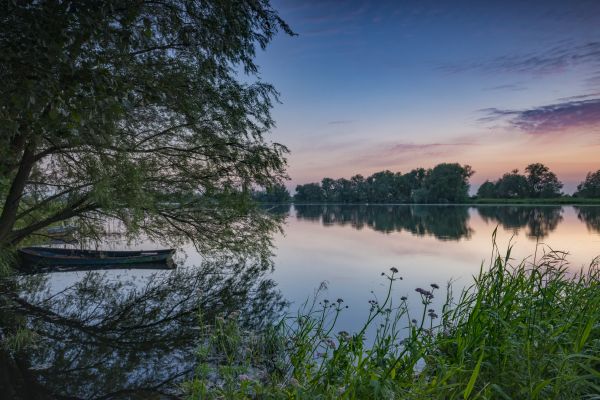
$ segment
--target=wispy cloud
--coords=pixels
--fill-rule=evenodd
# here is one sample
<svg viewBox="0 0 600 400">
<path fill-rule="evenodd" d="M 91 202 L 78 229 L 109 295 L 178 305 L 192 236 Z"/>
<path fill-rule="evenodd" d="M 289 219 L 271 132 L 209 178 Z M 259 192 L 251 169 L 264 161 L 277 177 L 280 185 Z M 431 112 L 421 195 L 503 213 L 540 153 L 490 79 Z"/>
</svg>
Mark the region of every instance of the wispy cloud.
<svg viewBox="0 0 600 400">
<path fill-rule="evenodd" d="M 350 164 L 363 169 L 376 169 L 399 168 L 398 165 L 410 165 L 410 169 L 420 165 L 434 163 L 438 160 L 464 152 L 467 148 L 478 145 L 477 141 L 469 142 L 452 142 L 412 143 L 408 142 L 394 143 L 381 143 L 361 149 L 350 157 L 341 159 L 343 164 Z"/>
<path fill-rule="evenodd" d="M 477 145 L 477 143 L 459 142 L 455 143 L 425 143 L 421 144 L 409 143 L 399 143 L 394 145 L 389 148 L 388 152 L 396 153 L 403 152 L 426 152 L 433 151 L 440 152 L 443 148 L 445 152 L 446 151 L 451 151 L 451 149 L 456 147 L 471 146 Z"/>
<path fill-rule="evenodd" d="M 600 131 L 600 98 L 568 101 L 524 110 L 504 110 L 495 108 L 491 108 L 480 110 L 487 115 L 479 121 L 488 122 L 502 120 L 508 120 L 509 124 L 515 128 L 531 134 L 540 134 L 556 132 L 567 132 L 571 129 L 585 127 L 592 128 L 593 131 Z"/>
<path fill-rule="evenodd" d="M 329 125 L 341 125 L 350 124 L 356 121 L 354 120 L 333 120 L 326 123 Z"/>
<path fill-rule="evenodd" d="M 562 44 L 536 53 L 507 55 L 488 60 L 467 62 L 461 64 L 445 65 L 440 67 L 441 70 L 451 73 L 455 73 L 473 71 L 479 71 L 493 73 L 519 73 L 546 74 L 562 72 L 571 67 L 579 65 L 584 65 L 588 64 L 596 67 L 600 67 L 600 42 L 594 41 L 576 45 Z"/>
<path fill-rule="evenodd" d="M 525 86 L 519 83 L 515 83 L 513 84 L 506 84 L 489 87 L 484 88 L 481 90 L 488 91 L 498 91 L 502 90 L 511 91 L 522 91 L 527 89 Z"/>
</svg>

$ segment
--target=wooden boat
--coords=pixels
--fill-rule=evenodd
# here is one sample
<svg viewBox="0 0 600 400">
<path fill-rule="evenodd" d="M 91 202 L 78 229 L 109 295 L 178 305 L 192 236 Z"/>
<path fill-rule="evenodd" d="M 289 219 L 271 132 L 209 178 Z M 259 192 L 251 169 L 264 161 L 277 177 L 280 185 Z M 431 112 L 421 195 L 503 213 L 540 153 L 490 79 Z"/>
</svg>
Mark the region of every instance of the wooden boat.
<svg viewBox="0 0 600 400">
<path fill-rule="evenodd" d="M 175 268 L 172 258 L 175 249 L 170 249 L 147 251 L 116 251 L 67 249 L 44 247 L 27 247 L 19 250 L 22 264 L 26 269 L 39 271 L 44 270 L 77 270 L 106 269 L 117 268 L 122 269 L 133 268 L 144 269 L 148 268 L 157 269 Z"/>
<path fill-rule="evenodd" d="M 66 236 L 70 235 L 74 233 L 76 229 L 76 227 L 71 225 L 67 225 L 63 226 L 59 226 L 51 227 L 46 229 L 46 234 L 50 236 Z"/>
</svg>

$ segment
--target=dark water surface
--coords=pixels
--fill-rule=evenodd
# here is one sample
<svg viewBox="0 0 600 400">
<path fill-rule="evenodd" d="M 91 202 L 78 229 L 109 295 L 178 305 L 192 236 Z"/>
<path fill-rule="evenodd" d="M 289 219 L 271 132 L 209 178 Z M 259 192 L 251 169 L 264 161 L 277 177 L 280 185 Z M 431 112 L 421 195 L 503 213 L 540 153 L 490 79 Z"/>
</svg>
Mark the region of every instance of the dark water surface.
<svg viewBox="0 0 600 400">
<path fill-rule="evenodd" d="M 203 259 L 189 246 L 179 254 L 184 265 L 176 271 L 111 271 L 103 274 L 57 273 L 27 281 L 23 289 L 28 299 L 14 311 L 28 316 L 31 325 L 39 334 L 36 347 L 28 350 L 27 360 L 46 389 L 62 395 L 83 398 L 166 398 L 178 392 L 180 383 L 194 371 L 200 324 L 205 321 L 239 312 L 242 324 L 246 329 L 257 329 L 284 310 L 295 312 L 324 281 L 329 289 L 321 295 L 332 300 L 342 298 L 348 307 L 339 321 L 338 330 L 357 331 L 368 315 L 370 298 L 384 295 L 386 280 L 379 274 L 395 266 L 404 279 L 395 285 L 394 297 L 409 296 L 411 314 L 420 312 L 419 296 L 413 289 L 435 283 L 443 287 L 435 297 L 434 309 L 439 310 L 445 296 L 445 284 L 451 280 L 456 293 L 470 283 L 482 264 L 487 265 L 492 248 L 492 233 L 498 226 L 497 243 L 504 250 L 510 242 L 514 244 L 513 257 L 517 260 L 552 249 L 568 251 L 572 271 L 576 272 L 600 254 L 600 207 L 518 206 L 443 206 L 371 205 L 365 206 L 301 205 L 269 207 L 270 211 L 285 216 L 284 233 L 275 237 L 274 271 L 252 260 L 220 260 L 199 267 Z M 142 242 L 134 247 L 151 250 L 157 244 Z M 291 302 L 287 309 L 283 307 L 283 301 Z"/>
</svg>

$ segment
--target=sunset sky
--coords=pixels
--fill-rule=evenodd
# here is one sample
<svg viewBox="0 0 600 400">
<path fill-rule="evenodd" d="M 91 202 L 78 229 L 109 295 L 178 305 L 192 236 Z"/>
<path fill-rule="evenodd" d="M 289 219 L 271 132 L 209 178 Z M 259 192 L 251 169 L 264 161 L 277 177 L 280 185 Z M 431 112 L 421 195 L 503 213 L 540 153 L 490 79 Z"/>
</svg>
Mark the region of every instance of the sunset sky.
<svg viewBox="0 0 600 400">
<path fill-rule="evenodd" d="M 415 167 L 430 167 L 441 162 L 458 162 L 471 165 L 476 172 L 472 179 L 474 189 L 486 179 L 494 179 L 516 167 L 522 171 L 529 162 L 542 162 L 549 166 L 565 184 L 565 192 L 572 192 L 588 171 L 600 169 L 600 0 L 482 1 L 307 1 L 273 0 L 273 4 L 298 35 L 294 37 L 278 36 L 266 51 L 258 54 L 262 79 L 275 85 L 281 94 L 282 104 L 276 105 L 273 114 L 277 124 L 270 138 L 289 146 L 289 187 L 330 177 L 349 177 L 358 173 L 365 175 L 384 169 L 406 172 Z"/>
</svg>

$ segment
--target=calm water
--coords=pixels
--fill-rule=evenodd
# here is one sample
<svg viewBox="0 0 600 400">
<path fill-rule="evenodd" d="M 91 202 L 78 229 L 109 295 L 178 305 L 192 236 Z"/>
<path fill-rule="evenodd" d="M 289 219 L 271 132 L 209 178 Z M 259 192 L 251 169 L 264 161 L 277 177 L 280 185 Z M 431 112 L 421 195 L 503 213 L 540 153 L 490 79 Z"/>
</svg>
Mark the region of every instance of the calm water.
<svg viewBox="0 0 600 400">
<path fill-rule="evenodd" d="M 291 303 L 290 311 L 295 311 L 314 296 L 315 292 L 324 281 L 329 289 L 321 297 L 333 300 L 342 298 L 349 307 L 340 321 L 340 329 L 351 331 L 357 329 L 367 316 L 369 307 L 368 301 L 375 295 L 383 295 L 387 282 L 380 273 L 396 266 L 403 279 L 394 286 L 397 297 L 405 295 L 412 299 L 414 311 L 418 313 L 419 301 L 414 289 L 436 283 L 443 288 L 436 297 L 437 307 L 441 306 L 447 283 L 452 282 L 453 291 L 457 294 L 472 281 L 472 276 L 478 273 L 482 264 L 488 265 L 492 248 L 492 233 L 498 226 L 497 245 L 504 252 L 510 242 L 514 245 L 512 256 L 515 263 L 524 259 L 551 249 L 569 252 L 570 269 L 575 272 L 587 266 L 600 252 L 600 206 L 475 206 L 401 205 L 301 205 L 269 207 L 270 212 L 285 215 L 284 233 L 275 237 L 274 271 L 268 276 L 275 281 L 284 299 Z M 53 280 L 55 288 L 63 288 L 79 280 L 85 273 L 59 273 Z M 185 247 L 178 257 L 188 266 L 195 267 L 201 264 L 201 256 L 191 247 Z M 141 279 L 152 272 L 143 271 L 112 271 L 107 274 L 115 279 Z M 153 249 L 158 245 L 148 242 L 142 242 L 132 247 L 140 249 Z"/>
<path fill-rule="evenodd" d="M 537 244 L 538 254 L 549 248 L 568 251 L 572 270 L 576 271 L 590 263 L 592 259 L 600 254 L 600 207 L 512 206 L 409 206 L 405 205 L 329 206 L 306 205 L 291 207 L 285 225 L 285 233 L 276 239 L 275 269 L 273 276 L 284 296 L 297 307 L 325 280 L 328 284 L 328 297 L 332 299 L 343 298 L 349 307 L 339 326 L 347 330 L 355 330 L 368 314 L 368 300 L 372 298 L 371 290 L 382 295 L 385 281 L 379 274 L 394 265 L 404 279 L 396 287 L 397 296 L 406 295 L 413 299 L 413 306 L 419 302 L 413 289 L 435 283 L 443 287 L 451 280 L 456 293 L 472 281 L 472 275 L 478 274 L 482 261 L 488 266 L 492 245 L 492 233 L 498 225 L 497 242 L 501 250 L 506 249 L 510 240 L 514 245 L 513 256 L 516 261 L 535 254 Z M 443 296 L 437 296 L 439 308 Z"/>
<path fill-rule="evenodd" d="M 503 250 L 511 240 L 514 245 L 513 257 L 518 260 L 549 248 L 568 251 L 573 271 L 579 270 L 600 254 L 600 207 L 451 206 L 272 206 L 270 211 L 285 216 L 284 233 L 275 237 L 274 271 L 266 270 L 251 264 L 202 263 L 201 257 L 189 246 L 178 253 L 186 266 L 174 271 L 112 271 L 102 274 L 71 272 L 49 274 L 46 281 L 34 278 L 23 287 L 30 303 L 38 304 L 54 312 L 47 315 L 36 309 L 18 308 L 13 312 L 25 314 L 38 333 L 37 343 L 27 358 L 50 390 L 67 396 L 112 398 L 113 394 L 158 387 L 156 382 L 165 382 L 158 392 L 177 393 L 181 382 L 192 374 L 197 365 L 195 357 L 199 336 L 198 309 L 206 321 L 238 311 L 243 328 L 254 329 L 282 311 L 282 299 L 290 302 L 289 311 L 297 310 L 324 281 L 329 289 L 323 296 L 332 300 L 342 298 L 349 307 L 339 321 L 338 330 L 356 331 L 367 317 L 370 299 L 385 292 L 385 279 L 379 275 L 394 265 L 404 279 L 396 284 L 394 296 L 408 295 L 411 314 L 420 311 L 418 296 L 413 289 L 436 283 L 443 287 L 452 280 L 456 293 L 469 284 L 483 262 L 487 265 L 491 251 L 492 232 L 498 226 L 497 244 Z M 444 298 L 443 288 L 436 296 L 434 307 L 438 310 Z M 134 247 L 142 249 L 156 248 L 157 244 L 142 242 Z M 105 246 L 116 248 L 125 246 L 116 242 Z"/>
</svg>

